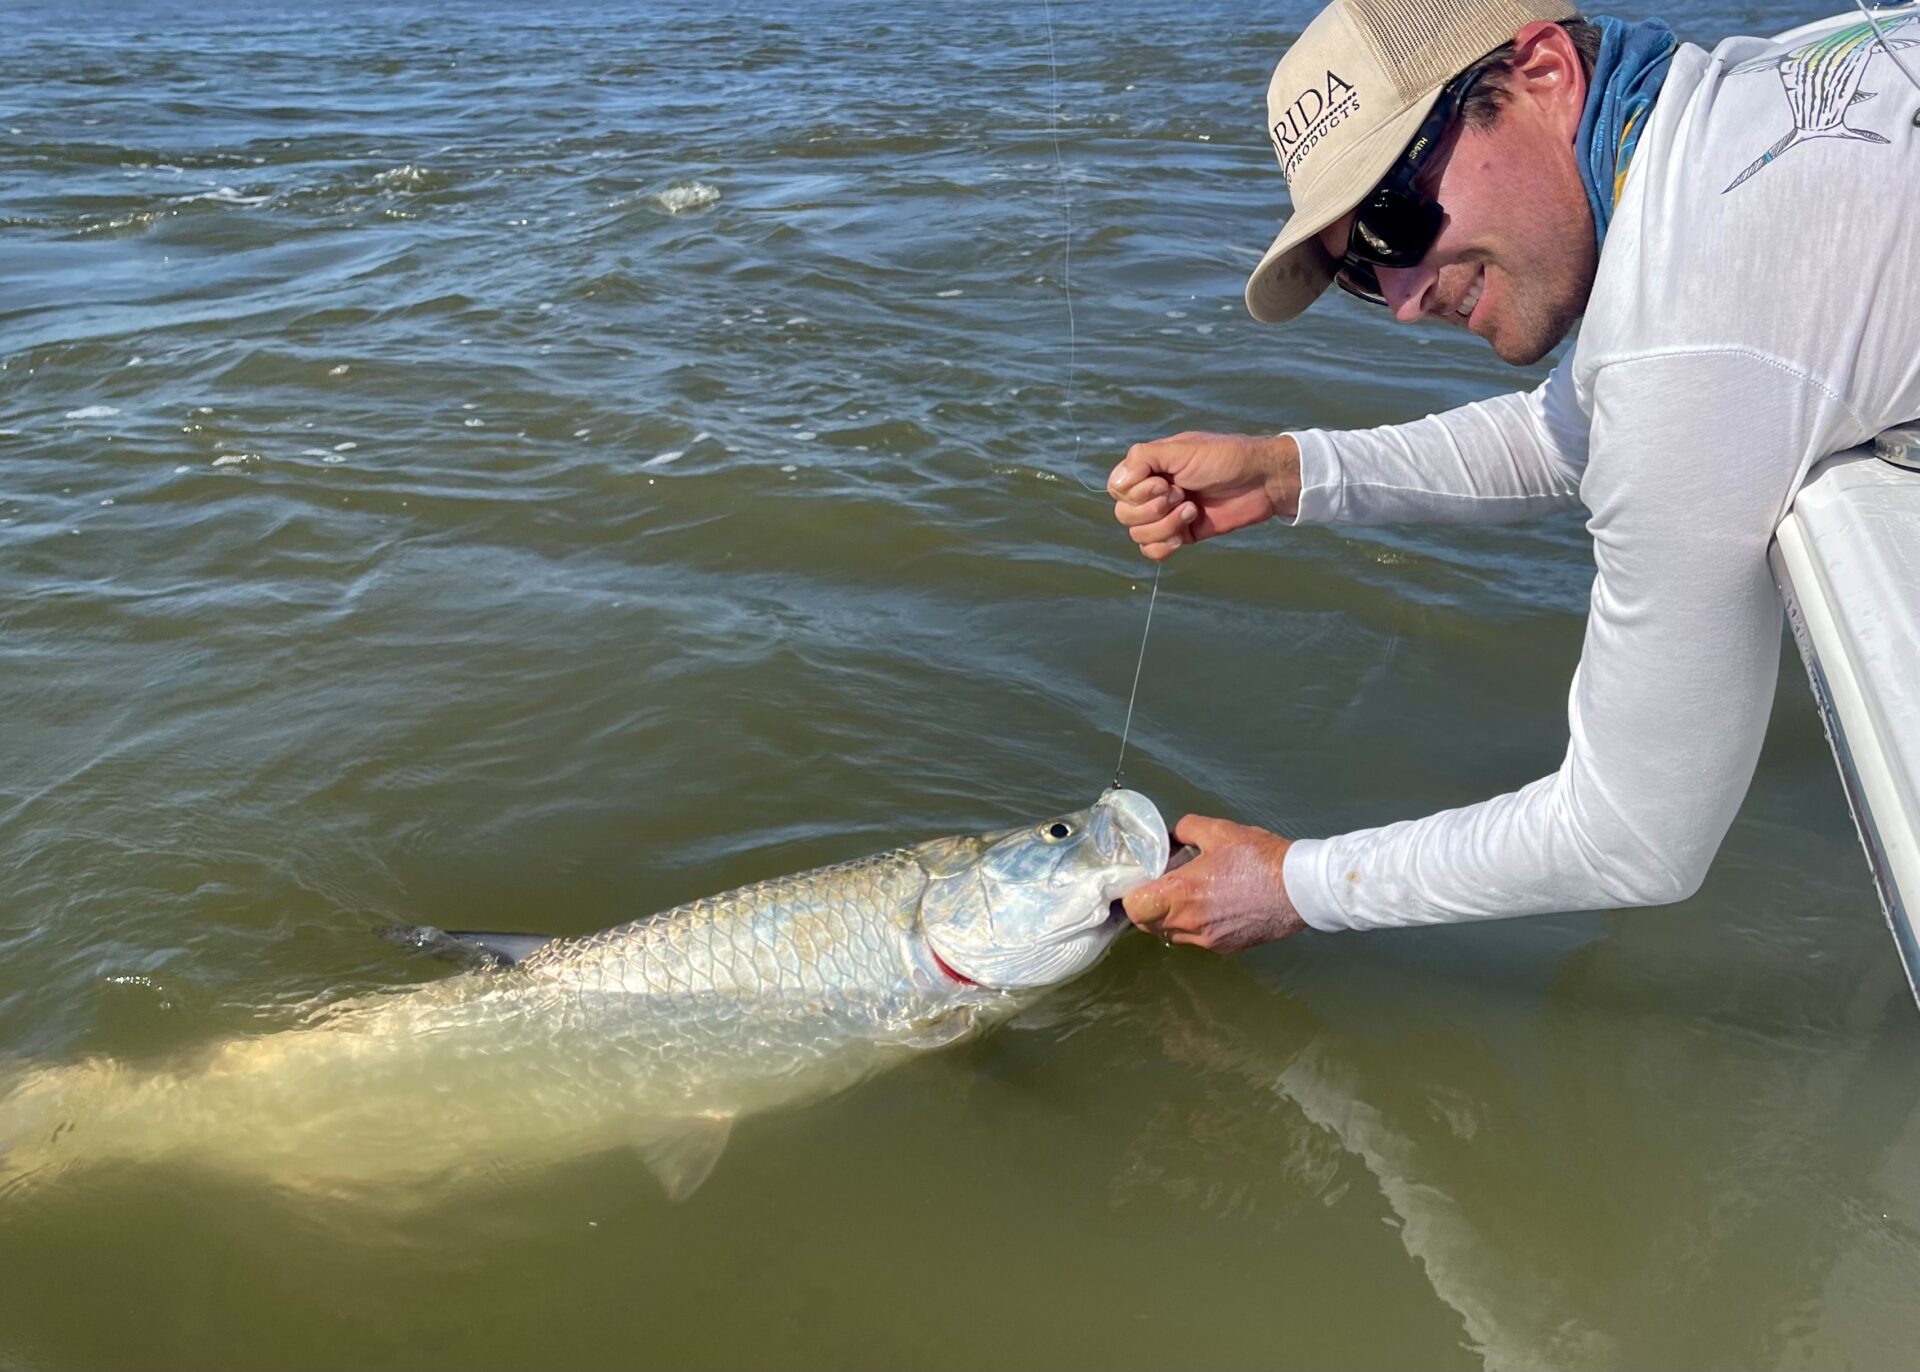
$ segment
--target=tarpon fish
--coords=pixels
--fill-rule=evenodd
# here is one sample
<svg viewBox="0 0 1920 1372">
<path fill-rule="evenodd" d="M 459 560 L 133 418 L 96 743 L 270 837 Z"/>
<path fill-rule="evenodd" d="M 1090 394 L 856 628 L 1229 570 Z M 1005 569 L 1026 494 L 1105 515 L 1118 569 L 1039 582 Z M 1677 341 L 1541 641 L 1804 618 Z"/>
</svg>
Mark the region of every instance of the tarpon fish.
<svg viewBox="0 0 1920 1372">
<path fill-rule="evenodd" d="M 461 1177 L 629 1144 L 679 1199 L 706 1178 L 740 1115 L 822 1097 L 914 1052 L 955 1042 L 1011 1015 L 1039 991 L 1085 973 L 1128 924 L 1116 900 L 1167 868 L 1170 841 L 1159 811 L 1140 793 L 1110 789 L 1091 808 L 1031 826 L 980 836 L 941 839 L 742 888 L 582 938 L 424 932 L 424 940 L 483 950 L 497 965 L 328 1005 L 295 1029 L 225 1042 L 173 1067 L 148 1072 L 106 1058 L 33 1070 L 0 1096 L 0 1186 L 26 1183 L 75 1165 L 185 1160 L 290 1186 L 347 1191 L 385 1183 Z"/>
<path fill-rule="evenodd" d="M 1882 27 L 1888 36 L 1883 41 L 1869 24 L 1847 26 L 1785 54 L 1752 60 L 1731 69 L 1730 75 L 1766 70 L 1777 71 L 1784 87 L 1794 126 L 1729 184 L 1723 194 L 1734 189 L 1793 146 L 1813 138 L 1830 137 L 1884 144 L 1889 140 L 1877 133 L 1846 124 L 1846 114 L 1853 106 L 1873 98 L 1877 93 L 1859 89 L 1870 61 L 1883 44 L 1889 50 L 1920 45 L 1920 38 L 1892 36 L 1893 30 L 1913 21 L 1904 19 Z"/>
</svg>

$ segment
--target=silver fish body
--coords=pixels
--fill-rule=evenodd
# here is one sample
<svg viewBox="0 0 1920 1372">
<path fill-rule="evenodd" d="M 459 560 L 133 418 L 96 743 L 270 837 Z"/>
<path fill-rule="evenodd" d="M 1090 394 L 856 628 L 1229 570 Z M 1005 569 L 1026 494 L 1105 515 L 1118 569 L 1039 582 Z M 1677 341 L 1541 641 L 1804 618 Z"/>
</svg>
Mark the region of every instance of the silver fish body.
<svg viewBox="0 0 1920 1372">
<path fill-rule="evenodd" d="M 143 1072 L 106 1059 L 32 1071 L 0 1099 L 0 1175 L 48 1172 L 93 1161 L 183 1159 L 308 1188 L 346 1189 L 486 1172 L 625 1145 L 635 1146 L 676 1197 L 705 1178 L 738 1116 L 826 1095 L 912 1053 L 956 1041 L 1014 1013 L 1032 992 L 1090 968 L 1127 924 L 1110 903 L 1165 868 L 1169 841 L 1158 811 L 1138 793 L 1111 790 L 1090 809 L 1020 829 L 921 844 L 731 891 L 587 937 L 547 941 L 515 964 L 335 1003 L 292 1030 L 225 1042 L 174 1069 Z"/>
</svg>

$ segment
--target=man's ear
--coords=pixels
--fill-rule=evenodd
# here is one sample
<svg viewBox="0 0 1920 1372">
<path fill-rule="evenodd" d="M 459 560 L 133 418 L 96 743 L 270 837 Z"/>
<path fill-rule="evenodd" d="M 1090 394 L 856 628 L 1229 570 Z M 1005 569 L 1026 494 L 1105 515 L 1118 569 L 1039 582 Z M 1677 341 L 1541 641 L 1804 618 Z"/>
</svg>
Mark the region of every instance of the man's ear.
<svg viewBox="0 0 1920 1372">
<path fill-rule="evenodd" d="M 1515 53 L 1507 83 L 1509 97 L 1532 108 L 1539 116 L 1557 127 L 1564 124 L 1566 136 L 1570 141 L 1578 127 L 1586 102 L 1588 79 L 1583 58 L 1566 30 L 1558 23 L 1539 21 L 1520 27 L 1513 39 Z"/>
</svg>

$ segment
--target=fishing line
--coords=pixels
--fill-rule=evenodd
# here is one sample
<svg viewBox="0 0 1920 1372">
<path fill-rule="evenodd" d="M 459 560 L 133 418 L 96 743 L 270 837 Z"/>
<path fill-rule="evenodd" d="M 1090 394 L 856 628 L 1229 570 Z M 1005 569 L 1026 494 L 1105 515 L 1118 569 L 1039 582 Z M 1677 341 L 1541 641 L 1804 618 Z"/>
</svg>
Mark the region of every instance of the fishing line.
<svg viewBox="0 0 1920 1372">
<path fill-rule="evenodd" d="M 1073 303 L 1071 273 L 1073 227 L 1072 198 L 1059 137 L 1060 95 L 1056 40 L 1050 0 L 1043 0 L 1046 24 L 1050 79 L 1049 133 L 1055 160 L 1056 184 L 1065 224 L 1062 282 L 1069 327 L 1069 351 L 1064 409 L 1074 440 L 1072 472 L 1076 481 L 1088 491 L 1106 498 L 1107 492 L 1088 485 L 1081 473 L 1082 437 L 1076 418 L 1077 324 Z M 1156 563 L 1146 619 L 1124 719 L 1121 743 L 1111 785 L 1116 789 L 1121 786 L 1125 756 L 1164 563 Z"/>
<path fill-rule="evenodd" d="M 1059 138 L 1060 93 L 1055 37 L 1050 0 L 1044 0 L 1048 43 L 1051 100 L 1049 108 L 1049 131 L 1056 164 L 1056 186 L 1065 222 L 1062 282 L 1069 328 L 1069 352 L 1064 406 L 1068 425 L 1073 429 L 1073 473 L 1083 487 L 1089 489 L 1080 474 L 1082 436 L 1076 421 L 1077 327 L 1073 302 L 1071 276 L 1073 229 L 1072 200 Z"/>
<path fill-rule="evenodd" d="M 1112 785 L 1114 789 L 1120 788 L 1123 776 L 1123 767 L 1138 688 L 1152 622 L 1163 564 L 1157 564 L 1150 594 L 1148 610 L 1128 703 L 1119 754 L 1117 758 Z"/>
</svg>

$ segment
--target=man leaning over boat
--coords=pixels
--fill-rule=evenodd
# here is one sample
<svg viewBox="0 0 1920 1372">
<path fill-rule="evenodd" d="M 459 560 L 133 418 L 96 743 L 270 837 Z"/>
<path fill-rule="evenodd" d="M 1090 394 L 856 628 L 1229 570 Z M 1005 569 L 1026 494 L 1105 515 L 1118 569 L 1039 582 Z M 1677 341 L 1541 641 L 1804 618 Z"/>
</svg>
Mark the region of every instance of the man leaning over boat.
<svg viewBox="0 0 1920 1372">
<path fill-rule="evenodd" d="M 1333 837 L 1295 840 L 1224 820 L 1188 817 L 1176 832 L 1202 856 L 1126 900 L 1134 922 L 1168 940 L 1230 951 L 1312 929 L 1361 930 L 1678 901 L 1697 890 L 1754 773 L 1777 678 L 1781 609 L 1766 563 L 1770 536 L 1813 463 L 1920 414 L 1920 93 L 1902 73 L 1903 50 L 1920 42 L 1920 19 L 1840 16 L 1773 39 L 1731 38 L 1710 50 L 1679 43 L 1663 24 L 1584 18 L 1551 0 L 1334 0 L 1278 63 L 1267 97 L 1268 127 L 1294 210 L 1245 288 L 1249 310 L 1264 323 L 1291 321 L 1332 285 L 1399 320 L 1466 328 L 1515 365 L 1541 360 L 1582 320 L 1579 336 L 1542 386 L 1381 429 L 1247 436 L 1188 433 L 1134 446 L 1109 478 L 1117 516 L 1149 559 L 1274 518 L 1293 523 L 1505 522 L 1584 507 L 1597 565 L 1582 653 L 1569 696 L 1569 748 L 1555 773 L 1484 803 Z"/>
</svg>

